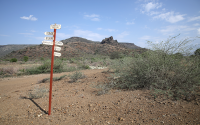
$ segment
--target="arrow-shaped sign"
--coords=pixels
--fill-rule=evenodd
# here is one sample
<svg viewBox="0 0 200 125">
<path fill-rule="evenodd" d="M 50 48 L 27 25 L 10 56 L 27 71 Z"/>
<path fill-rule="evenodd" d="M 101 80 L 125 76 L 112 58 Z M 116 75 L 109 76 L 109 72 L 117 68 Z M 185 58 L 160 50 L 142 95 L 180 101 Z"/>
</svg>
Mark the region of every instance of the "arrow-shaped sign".
<svg viewBox="0 0 200 125">
<path fill-rule="evenodd" d="M 61 55 L 61 53 L 55 52 L 54 51 L 54 56 L 56 56 L 60 57 Z"/>
<path fill-rule="evenodd" d="M 54 25 L 53 23 L 51 26 L 50 24 L 50 29 L 61 29 L 61 24 L 56 24 Z"/>
<path fill-rule="evenodd" d="M 49 45 L 53 45 L 53 42 L 49 41 L 42 41 L 43 44 Z M 55 45 L 62 46 L 63 44 L 63 43 L 59 41 L 55 41 Z"/>
<path fill-rule="evenodd" d="M 61 47 L 56 46 L 55 45 L 54 50 L 59 51 L 61 50 Z"/>
<path fill-rule="evenodd" d="M 48 45 L 53 45 L 53 42 L 49 41 L 42 41 L 43 44 Z"/>
<path fill-rule="evenodd" d="M 43 34 L 48 35 L 54 35 L 54 32 L 46 32 Z"/>
<path fill-rule="evenodd" d="M 55 41 L 55 45 L 63 46 L 62 45 L 64 44 L 60 41 Z"/>
<path fill-rule="evenodd" d="M 43 39 L 48 40 L 54 40 L 54 37 L 46 37 Z"/>
</svg>

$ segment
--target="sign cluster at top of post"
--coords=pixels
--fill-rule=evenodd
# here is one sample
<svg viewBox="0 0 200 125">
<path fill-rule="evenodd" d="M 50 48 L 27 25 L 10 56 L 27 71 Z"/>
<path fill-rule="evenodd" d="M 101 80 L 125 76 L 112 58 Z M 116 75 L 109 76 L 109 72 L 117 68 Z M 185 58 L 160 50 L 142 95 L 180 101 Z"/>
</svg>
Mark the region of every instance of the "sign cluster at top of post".
<svg viewBox="0 0 200 125">
<path fill-rule="evenodd" d="M 43 39 L 48 40 L 53 40 L 53 42 L 49 41 L 42 41 L 43 44 L 50 45 L 54 45 L 52 46 L 56 45 L 58 45 L 54 47 L 54 50 L 58 51 L 62 50 L 60 49 L 62 48 L 57 46 L 61 46 L 64 44 L 60 41 L 55 41 L 55 37 L 57 37 L 54 35 L 56 35 L 55 31 L 53 32 L 46 32 L 43 34 L 48 35 L 53 35 L 53 37 L 46 37 Z M 51 26 L 50 24 L 50 29 L 61 29 L 61 25 L 59 24 L 52 24 Z M 62 53 L 55 52 L 54 51 L 54 56 L 59 56 L 60 58 L 61 54 Z M 55 45 L 54 43 L 55 42 Z"/>
</svg>

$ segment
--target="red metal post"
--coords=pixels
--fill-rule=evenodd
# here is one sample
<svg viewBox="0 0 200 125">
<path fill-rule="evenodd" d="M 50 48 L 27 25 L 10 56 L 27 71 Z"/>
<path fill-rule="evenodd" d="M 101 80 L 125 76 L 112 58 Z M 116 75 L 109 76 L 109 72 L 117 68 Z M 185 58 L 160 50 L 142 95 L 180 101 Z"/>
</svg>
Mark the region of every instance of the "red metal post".
<svg viewBox="0 0 200 125">
<path fill-rule="evenodd" d="M 56 29 L 54 29 L 54 38 L 53 42 L 52 51 L 51 63 L 51 67 L 50 80 L 50 84 L 49 97 L 49 110 L 48 115 L 51 115 L 51 106 L 52 92 L 52 86 L 53 72 L 54 58 L 54 50 L 56 35 Z"/>
</svg>

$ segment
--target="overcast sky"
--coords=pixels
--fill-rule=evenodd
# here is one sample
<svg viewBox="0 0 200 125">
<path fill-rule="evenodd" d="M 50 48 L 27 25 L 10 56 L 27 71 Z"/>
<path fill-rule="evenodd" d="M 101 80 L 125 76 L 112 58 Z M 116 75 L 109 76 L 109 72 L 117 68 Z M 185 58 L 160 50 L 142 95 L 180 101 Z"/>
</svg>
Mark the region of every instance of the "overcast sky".
<svg viewBox="0 0 200 125">
<path fill-rule="evenodd" d="M 179 40 L 184 39 L 184 38 L 200 36 L 200 0 L 55 0 L 57 1 L 49 0 L 0 0 L 0 18 L 1 16 L 0 25 L 1 28 L 0 33 L 0 45 L 15 44 L 41 44 L 45 37 L 44 32 L 53 32 L 49 25 L 56 23 L 61 25 L 61 29 L 57 29 L 57 36 L 56 41 L 66 39 L 75 36 L 85 38 L 90 40 L 99 41 L 107 37 L 113 36 L 113 38 L 119 42 L 126 42 L 133 43 L 138 46 L 148 48 L 146 41 L 159 42 L 167 40 L 171 36 L 177 36 L 180 32 Z M 200 39 L 197 39 L 191 43 L 194 45 L 200 43 Z"/>
</svg>

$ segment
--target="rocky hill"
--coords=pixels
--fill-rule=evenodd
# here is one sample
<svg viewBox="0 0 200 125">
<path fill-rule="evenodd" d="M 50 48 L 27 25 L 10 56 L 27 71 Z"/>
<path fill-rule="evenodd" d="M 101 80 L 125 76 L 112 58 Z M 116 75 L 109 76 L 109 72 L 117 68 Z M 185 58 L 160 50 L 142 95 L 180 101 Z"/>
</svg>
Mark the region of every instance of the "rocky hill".
<svg viewBox="0 0 200 125">
<path fill-rule="evenodd" d="M 27 47 L 34 46 L 36 45 L 30 45 L 32 44 L 27 45 L 23 44 L 24 45 L 16 45 L 12 44 L 14 45 L 0 45 L 0 58 L 8 54 L 8 53 L 12 53 L 10 52 L 15 51 L 26 48 Z"/>
<path fill-rule="evenodd" d="M 62 44 L 66 44 L 70 42 L 79 42 L 92 43 L 97 43 L 97 44 L 101 42 L 97 41 L 94 41 L 88 40 L 84 38 L 78 37 L 72 37 L 64 40 L 62 40 L 60 41 L 64 43 Z"/>
<path fill-rule="evenodd" d="M 62 41 L 64 45 L 61 48 L 60 54 L 61 52 L 61 58 L 67 58 L 71 57 L 82 56 L 85 54 L 96 54 L 107 55 L 115 51 L 126 53 L 138 51 L 139 53 L 144 51 L 147 49 L 138 47 L 133 44 L 129 43 L 129 48 L 127 47 L 127 43 L 118 43 L 118 41 L 113 39 L 112 35 L 111 37 L 103 39 L 101 42 L 88 40 L 83 38 L 77 37 L 72 37 L 68 39 Z M 32 60 L 40 58 L 50 58 L 51 56 L 52 47 L 50 45 L 46 45 L 40 44 L 41 45 L 29 46 L 19 50 L 15 50 L 3 57 L 1 58 L 4 59 L 16 58 L 19 60 L 23 59 L 24 56 L 28 56 Z M 130 49 L 131 47 L 130 48 L 131 44 L 134 49 Z"/>
<path fill-rule="evenodd" d="M 121 44 L 126 47 L 130 49 L 141 49 L 141 47 L 137 46 L 133 43 L 118 43 Z"/>
</svg>

